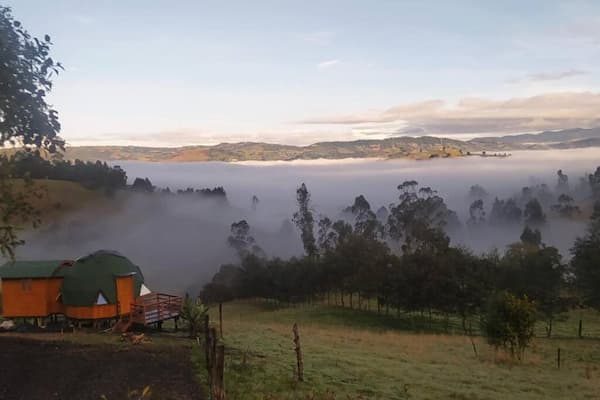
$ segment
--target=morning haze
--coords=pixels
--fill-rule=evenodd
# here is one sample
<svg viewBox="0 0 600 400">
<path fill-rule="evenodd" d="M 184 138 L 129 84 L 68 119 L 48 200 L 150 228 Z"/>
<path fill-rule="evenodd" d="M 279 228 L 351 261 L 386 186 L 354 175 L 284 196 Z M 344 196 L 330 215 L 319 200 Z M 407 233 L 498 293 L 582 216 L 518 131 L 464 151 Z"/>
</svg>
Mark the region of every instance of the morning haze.
<svg viewBox="0 0 600 400">
<path fill-rule="evenodd" d="M 593 399 L 600 393 L 600 144 L 599 3 L 592 1 L 388 1 L 382 0 L 266 1 L 16 1 L 0 3 L 0 376 L 0 399 L 135 400 L 394 399 Z"/>
</svg>

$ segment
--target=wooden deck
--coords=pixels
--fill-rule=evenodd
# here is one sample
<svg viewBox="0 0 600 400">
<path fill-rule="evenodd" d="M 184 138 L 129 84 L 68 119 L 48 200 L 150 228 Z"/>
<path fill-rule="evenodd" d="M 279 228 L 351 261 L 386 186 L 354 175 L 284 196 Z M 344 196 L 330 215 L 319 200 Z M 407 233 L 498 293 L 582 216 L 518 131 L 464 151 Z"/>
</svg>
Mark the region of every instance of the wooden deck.
<svg viewBox="0 0 600 400">
<path fill-rule="evenodd" d="M 179 318 L 182 306 L 182 297 L 161 293 L 151 293 L 146 295 L 138 297 L 135 303 L 131 305 L 131 319 L 133 323 L 145 325 L 156 324 L 166 320 Z"/>
</svg>

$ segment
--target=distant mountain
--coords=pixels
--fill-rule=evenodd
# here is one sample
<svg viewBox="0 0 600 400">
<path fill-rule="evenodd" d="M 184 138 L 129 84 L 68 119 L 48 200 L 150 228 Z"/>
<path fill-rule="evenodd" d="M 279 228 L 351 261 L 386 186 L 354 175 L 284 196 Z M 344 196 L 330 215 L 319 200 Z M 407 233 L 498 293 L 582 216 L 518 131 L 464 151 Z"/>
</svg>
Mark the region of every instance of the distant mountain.
<svg viewBox="0 0 600 400">
<path fill-rule="evenodd" d="M 115 161 L 129 160 L 167 162 L 212 161 L 267 161 L 309 159 L 378 158 L 392 159 L 397 158 L 426 159 L 440 157 L 458 157 L 483 152 L 506 152 L 516 150 L 564 149 L 600 146 L 600 128 L 593 129 L 575 129 L 497 137 L 486 137 L 465 141 L 427 136 L 419 137 L 396 137 L 379 140 L 369 140 L 322 142 L 304 146 L 294 146 L 254 142 L 224 143 L 213 146 L 189 146 L 174 148 L 166 148 L 127 146 L 84 146 L 68 147 L 65 153 L 67 159 Z"/>
</svg>

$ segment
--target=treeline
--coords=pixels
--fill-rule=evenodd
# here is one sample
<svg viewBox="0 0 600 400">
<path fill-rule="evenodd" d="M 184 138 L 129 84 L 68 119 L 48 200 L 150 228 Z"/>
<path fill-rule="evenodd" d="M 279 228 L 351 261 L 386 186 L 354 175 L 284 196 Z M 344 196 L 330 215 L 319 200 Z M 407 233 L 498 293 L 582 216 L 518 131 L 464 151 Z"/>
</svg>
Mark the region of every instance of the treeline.
<svg viewBox="0 0 600 400">
<path fill-rule="evenodd" d="M 131 189 L 138 192 L 151 193 L 156 193 L 164 195 L 194 196 L 204 198 L 212 198 L 223 202 L 227 202 L 227 194 L 225 190 L 222 186 L 211 188 L 206 188 L 196 189 L 189 187 L 185 189 L 179 189 L 173 192 L 169 187 L 163 188 L 158 188 L 153 185 L 147 176 L 146 178 L 136 178 L 132 184 Z"/>
<path fill-rule="evenodd" d="M 59 160 L 48 160 L 41 157 L 36 153 L 29 153 L 21 152 L 14 155 L 10 160 L 14 176 L 18 178 L 22 178 L 60 180 L 75 182 L 79 183 L 88 188 L 93 189 L 102 189 L 111 194 L 118 190 L 126 187 L 127 183 L 127 176 L 125 171 L 118 166 L 110 166 L 106 163 L 101 161 L 91 162 Z M 9 157 L 3 156 L 7 161 Z"/>
<path fill-rule="evenodd" d="M 600 202 L 596 202 L 586 234 L 573 245 L 571 262 L 565 262 L 555 247 L 545 245 L 540 231 L 534 226 L 526 225 L 518 239 L 502 254 L 496 251 L 481 255 L 475 254 L 466 248 L 451 246 L 447 231 L 449 225 L 457 221 L 456 215 L 436 192 L 411 180 L 398 186 L 398 200 L 387 209 L 374 212 L 364 196 L 359 196 L 345 211 L 346 217 L 334 222 L 326 216 L 315 216 L 307 187 L 303 183 L 297 190 L 298 211 L 293 216 L 305 250 L 305 256 L 285 260 L 267 257 L 251 235 L 251 228 L 245 220 L 232 224 L 228 243 L 240 256 L 240 264 L 223 265 L 202 291 L 201 296 L 208 303 L 240 298 L 265 298 L 284 303 L 323 301 L 361 309 L 375 303 L 379 312 L 402 311 L 415 311 L 427 314 L 460 315 L 465 329 L 470 318 L 483 313 L 498 293 L 508 293 L 534 306 L 538 316 L 546 322 L 548 336 L 552 334 L 552 325 L 557 315 L 571 307 L 585 305 L 600 308 Z M 541 223 L 540 210 L 530 205 L 525 212 L 527 221 Z M 511 218 L 514 212 L 506 212 L 501 216 L 495 216 L 505 222 Z M 600 167 L 594 176 L 600 177 Z"/>
<path fill-rule="evenodd" d="M 158 188 L 153 185 L 149 178 L 136 178 L 131 186 L 127 186 L 127 172 L 118 165 L 110 166 L 105 162 L 98 161 L 94 162 L 84 162 L 79 160 L 71 161 L 58 159 L 48 160 L 41 157 L 36 153 L 20 152 L 10 157 L 2 156 L 6 164 L 10 164 L 13 176 L 17 178 L 60 180 L 76 182 L 87 188 L 104 190 L 108 194 L 113 194 L 118 190 L 132 190 L 138 192 L 171 195 L 194 195 L 205 198 L 214 198 L 224 202 L 228 199 L 224 187 L 194 189 L 189 188 L 172 191 L 168 188 Z"/>
</svg>

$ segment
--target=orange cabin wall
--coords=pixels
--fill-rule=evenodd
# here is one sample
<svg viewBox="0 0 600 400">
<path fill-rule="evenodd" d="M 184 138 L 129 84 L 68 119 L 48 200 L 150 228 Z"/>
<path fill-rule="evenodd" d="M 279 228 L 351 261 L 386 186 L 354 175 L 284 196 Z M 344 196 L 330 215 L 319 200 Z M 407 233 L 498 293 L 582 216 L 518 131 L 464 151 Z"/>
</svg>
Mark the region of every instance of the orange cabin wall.
<svg viewBox="0 0 600 400">
<path fill-rule="evenodd" d="M 119 305 L 120 309 L 119 308 L 120 314 L 127 314 L 131 312 L 131 304 L 135 302 L 134 287 L 134 282 L 133 275 L 129 276 L 121 277 L 116 277 L 117 297 L 117 301 Z"/>
<path fill-rule="evenodd" d="M 119 307 L 115 304 L 84 306 L 64 306 L 59 298 L 63 278 L 37 279 L 7 279 L 0 282 L 2 290 L 2 315 L 9 318 L 24 317 L 44 317 L 54 314 L 62 313 L 70 318 L 79 319 L 93 319 L 114 318 L 131 312 L 131 304 L 135 302 L 133 275 L 124 277 L 116 277 L 115 282 L 117 290 L 117 299 Z"/>
<path fill-rule="evenodd" d="M 59 294 L 62 283 L 62 278 L 52 278 L 48 279 L 10 279 L 2 280 L 2 293 L 3 307 L 2 314 L 6 317 L 45 317 L 54 313 L 63 313 L 63 308 L 62 303 L 56 300 Z"/>
<path fill-rule="evenodd" d="M 77 319 L 94 319 L 115 318 L 117 315 L 117 306 L 114 304 L 106 304 L 104 305 L 80 306 L 65 306 L 65 315 L 70 318 Z"/>
</svg>

